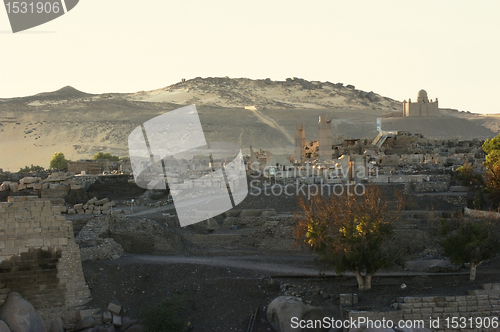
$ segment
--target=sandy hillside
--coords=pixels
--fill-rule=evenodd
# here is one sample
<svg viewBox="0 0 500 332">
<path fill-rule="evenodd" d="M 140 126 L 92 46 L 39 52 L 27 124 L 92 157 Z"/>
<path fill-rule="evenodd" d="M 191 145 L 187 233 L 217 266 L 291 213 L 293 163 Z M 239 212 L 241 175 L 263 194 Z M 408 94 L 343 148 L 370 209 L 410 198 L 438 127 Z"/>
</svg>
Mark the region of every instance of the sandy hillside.
<svg viewBox="0 0 500 332">
<path fill-rule="evenodd" d="M 41 93 L 33 96 L 0 100 L 0 168 L 12 171 L 31 164 L 47 167 L 54 152 L 63 152 L 68 159 L 74 160 L 91 158 L 99 150 L 122 156 L 127 156 L 127 139 L 132 130 L 144 122 L 164 113 L 185 105 L 196 104 L 207 142 L 224 141 L 235 142 L 248 154 L 250 144 L 255 149 L 268 149 L 276 153 L 292 153 L 295 123 L 304 122 L 308 141 L 318 137 L 318 116 L 324 116 L 332 119 L 332 135 L 353 138 L 373 138 L 377 135 L 376 118 L 384 117 L 384 130 L 404 130 L 421 133 L 430 138 L 455 138 L 464 139 L 493 137 L 500 131 L 500 116 L 485 116 L 445 109 L 437 121 L 404 119 L 396 117 L 401 111 L 401 102 L 370 92 L 358 90 L 351 86 L 340 83 L 310 82 L 299 79 L 289 79 L 282 81 L 218 78 L 196 78 L 160 89 L 129 94 L 107 94 L 93 95 L 68 87 L 53 92 Z"/>
</svg>

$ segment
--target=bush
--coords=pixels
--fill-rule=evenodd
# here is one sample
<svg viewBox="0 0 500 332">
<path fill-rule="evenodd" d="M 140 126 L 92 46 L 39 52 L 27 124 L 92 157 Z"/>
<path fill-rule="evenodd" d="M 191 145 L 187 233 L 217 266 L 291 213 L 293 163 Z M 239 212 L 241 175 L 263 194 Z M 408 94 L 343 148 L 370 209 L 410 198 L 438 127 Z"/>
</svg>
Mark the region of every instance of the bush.
<svg viewBox="0 0 500 332">
<path fill-rule="evenodd" d="M 50 162 L 50 168 L 53 169 L 67 170 L 68 166 L 68 160 L 67 160 L 62 152 L 55 152 L 52 159 Z"/>
<path fill-rule="evenodd" d="M 109 153 L 98 152 L 98 153 L 93 156 L 93 159 L 96 160 L 102 160 L 104 159 L 110 161 L 118 161 L 120 160 L 119 156 L 112 155 Z"/>
<path fill-rule="evenodd" d="M 44 171 L 44 168 L 38 165 L 33 165 L 32 163 L 30 167 L 26 166 L 24 168 L 20 168 L 19 173 L 24 173 L 37 172 Z"/>
<path fill-rule="evenodd" d="M 145 318 L 145 323 L 148 332 L 183 332 L 187 330 L 188 324 L 187 320 L 183 318 L 182 312 L 185 302 L 183 298 L 177 296 L 175 297 L 166 298 L 152 307 L 144 310 L 143 315 Z"/>
</svg>

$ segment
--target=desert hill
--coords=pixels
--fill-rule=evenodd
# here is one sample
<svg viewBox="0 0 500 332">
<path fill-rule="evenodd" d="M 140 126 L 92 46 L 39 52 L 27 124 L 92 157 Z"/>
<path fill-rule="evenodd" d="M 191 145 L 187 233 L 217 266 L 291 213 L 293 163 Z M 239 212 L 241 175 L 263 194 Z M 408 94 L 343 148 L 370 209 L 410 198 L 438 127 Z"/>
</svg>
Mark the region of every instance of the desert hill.
<svg viewBox="0 0 500 332">
<path fill-rule="evenodd" d="M 334 137 L 341 135 L 347 138 L 373 138 L 377 135 L 376 118 L 383 117 L 383 130 L 405 130 L 416 133 L 421 133 L 430 138 L 484 139 L 496 135 L 500 130 L 500 117 L 480 115 L 444 109 L 436 120 L 396 118 L 402 108 L 401 102 L 370 92 L 358 90 L 353 86 L 340 83 L 308 81 L 293 77 L 284 81 L 254 80 L 243 78 L 233 79 L 227 78 L 197 78 L 183 81 L 161 89 L 127 94 L 89 94 L 70 87 L 26 97 L 0 99 L 0 169 L 16 171 L 21 167 L 33 164 L 47 167 L 53 152 L 63 152 L 69 160 L 87 159 L 100 150 L 123 156 L 128 155 L 127 138 L 132 130 L 144 122 L 166 112 L 190 104 L 196 104 L 208 142 L 223 141 L 237 142 L 247 154 L 250 145 L 257 149 L 268 149 L 276 153 L 292 153 L 295 122 L 305 122 L 306 139 L 312 140 L 318 137 L 318 116 L 332 117 L 332 133 Z"/>
</svg>

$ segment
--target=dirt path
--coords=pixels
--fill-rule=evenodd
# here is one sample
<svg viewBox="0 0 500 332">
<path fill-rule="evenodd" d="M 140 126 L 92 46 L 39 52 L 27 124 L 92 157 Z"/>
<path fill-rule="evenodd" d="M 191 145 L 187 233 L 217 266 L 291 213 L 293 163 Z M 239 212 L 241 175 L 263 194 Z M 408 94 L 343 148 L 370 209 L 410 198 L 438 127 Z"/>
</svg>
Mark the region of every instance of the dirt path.
<svg viewBox="0 0 500 332">
<path fill-rule="evenodd" d="M 260 120 L 264 123 L 277 130 L 282 133 L 291 144 L 294 144 L 294 140 L 288 132 L 273 119 L 268 117 L 264 115 L 256 109 L 250 109 L 255 115 Z"/>
<path fill-rule="evenodd" d="M 124 264 L 138 264 L 142 263 L 159 264 L 186 264 L 243 269 L 262 272 L 274 276 L 308 276 L 312 277 L 321 276 L 337 276 L 333 270 L 325 271 L 318 269 L 314 260 L 314 256 L 258 256 L 254 255 L 240 256 L 167 256 L 145 255 L 129 255 L 121 259 Z M 386 277 L 421 276 L 444 275 L 440 273 L 415 272 L 405 271 L 379 271 L 375 275 Z M 460 272 L 458 273 L 448 273 L 445 275 L 465 275 L 469 272 Z M 348 272 L 343 275 L 353 277 L 352 273 Z"/>
</svg>

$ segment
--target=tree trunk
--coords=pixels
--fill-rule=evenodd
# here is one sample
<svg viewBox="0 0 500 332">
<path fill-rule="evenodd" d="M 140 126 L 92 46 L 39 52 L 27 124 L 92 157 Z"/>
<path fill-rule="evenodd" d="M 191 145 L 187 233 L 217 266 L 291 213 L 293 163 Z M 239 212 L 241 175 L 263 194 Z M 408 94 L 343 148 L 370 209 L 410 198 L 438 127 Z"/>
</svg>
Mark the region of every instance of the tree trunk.
<svg viewBox="0 0 500 332">
<path fill-rule="evenodd" d="M 358 289 L 361 291 L 370 290 L 371 288 L 371 283 L 372 275 L 367 273 L 364 277 L 359 271 L 355 271 L 353 272 L 357 280 L 358 285 Z"/>
<path fill-rule="evenodd" d="M 470 281 L 474 281 L 476 277 L 476 274 L 477 264 L 473 263 L 470 263 Z"/>
</svg>

